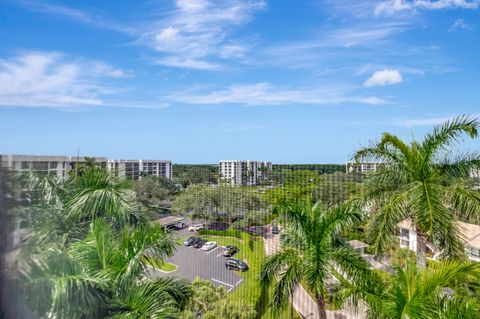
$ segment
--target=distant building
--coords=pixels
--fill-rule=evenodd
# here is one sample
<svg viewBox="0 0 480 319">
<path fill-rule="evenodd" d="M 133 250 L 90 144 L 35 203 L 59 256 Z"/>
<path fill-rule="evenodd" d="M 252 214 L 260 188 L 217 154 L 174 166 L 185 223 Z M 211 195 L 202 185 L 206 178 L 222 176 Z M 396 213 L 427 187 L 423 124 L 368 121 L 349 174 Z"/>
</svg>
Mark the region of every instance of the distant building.
<svg viewBox="0 0 480 319">
<path fill-rule="evenodd" d="M 480 226 L 473 224 L 461 222 L 457 222 L 457 224 L 464 242 L 466 253 L 470 260 L 480 262 Z M 399 230 L 398 236 L 399 240 L 400 247 L 409 249 L 412 251 L 416 252 L 417 238 L 416 233 L 414 227 L 409 219 L 406 219 L 398 224 Z M 434 260 L 439 253 L 433 246 L 428 244 L 427 247 L 432 251 Z"/>
<path fill-rule="evenodd" d="M 116 173 L 118 176 L 126 178 L 126 179 L 135 180 L 141 179 L 142 176 L 150 175 L 160 177 L 164 177 L 172 180 L 172 162 L 167 160 L 108 160 L 108 169 Z"/>
<path fill-rule="evenodd" d="M 63 180 L 67 179 L 69 171 L 73 171 L 76 165 L 86 162 L 87 157 L 67 156 L 20 155 L 0 155 L 0 166 L 19 172 L 34 172 L 47 175 L 51 175 Z M 94 163 L 117 173 L 118 176 L 130 179 L 137 180 L 143 175 L 149 175 L 165 177 L 171 179 L 172 177 L 172 162 L 165 160 L 114 160 L 103 157 L 88 157 L 94 160 Z"/>
<path fill-rule="evenodd" d="M 68 172 L 75 168 L 76 163 L 85 163 L 85 157 L 67 156 L 56 156 L 34 155 L 0 155 L 0 165 L 17 172 L 34 172 L 47 175 L 52 175 L 62 180 L 66 179 L 68 176 Z M 96 164 L 100 164 L 101 166 L 106 167 L 107 159 L 106 157 L 92 157 L 95 161 Z"/>
<path fill-rule="evenodd" d="M 231 182 L 232 185 L 257 185 L 261 181 L 267 179 L 267 172 L 272 170 L 272 163 L 263 161 L 243 160 L 223 160 L 219 162 L 219 168 L 221 177 L 225 180 Z"/>
<path fill-rule="evenodd" d="M 379 168 L 382 163 L 363 163 L 351 162 L 347 162 L 346 165 L 346 173 L 361 173 L 365 174 L 370 172 L 375 171 Z"/>
</svg>

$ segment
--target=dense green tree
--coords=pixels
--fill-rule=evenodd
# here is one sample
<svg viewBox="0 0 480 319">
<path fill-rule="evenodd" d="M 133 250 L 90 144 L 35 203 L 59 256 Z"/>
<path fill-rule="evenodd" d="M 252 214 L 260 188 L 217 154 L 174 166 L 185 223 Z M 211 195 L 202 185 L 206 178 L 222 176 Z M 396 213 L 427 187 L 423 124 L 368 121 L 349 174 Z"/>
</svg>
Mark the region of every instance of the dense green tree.
<svg viewBox="0 0 480 319">
<path fill-rule="evenodd" d="M 273 293 L 270 306 L 274 313 L 278 314 L 287 307 L 290 299 L 298 285 L 302 284 L 314 294 L 321 319 L 326 318 L 325 306 L 332 284 L 348 282 L 354 285 L 359 282 L 369 283 L 374 275 L 369 269 L 368 263 L 350 247 L 341 245 L 337 235 L 344 230 L 348 229 L 361 222 L 362 218 L 361 214 L 351 206 L 344 205 L 333 208 L 327 208 L 319 204 L 313 205 L 309 199 L 304 201 L 288 202 L 276 207 L 284 227 L 280 240 L 281 244 L 280 250 L 266 259 L 261 268 L 259 279 L 264 286 L 273 286 Z"/>
<path fill-rule="evenodd" d="M 403 267 L 395 266 L 393 274 L 378 277 L 374 285 L 365 282 L 355 286 L 351 285 L 347 281 L 337 293 L 337 302 L 340 304 L 355 295 L 362 295 L 362 302 L 367 305 L 368 312 L 368 318 L 377 319 L 431 319 L 478 318 L 478 303 L 467 300 L 457 293 L 453 288 L 461 283 L 478 283 L 480 278 L 480 263 L 446 262 L 435 263 L 428 269 L 419 269 L 414 262 L 407 262 Z M 357 302 L 357 306 L 361 304 Z"/>
<path fill-rule="evenodd" d="M 173 209 L 178 212 L 186 212 L 198 215 L 205 219 L 211 218 L 215 219 L 222 216 L 231 220 L 243 216 L 248 212 L 254 210 L 258 210 L 266 205 L 257 192 L 249 188 L 225 186 L 192 185 L 179 194 L 173 203 Z"/>
<path fill-rule="evenodd" d="M 173 182 L 168 179 L 163 177 L 151 176 L 146 176 L 134 182 L 133 187 L 139 202 L 146 207 L 158 207 L 162 201 L 168 199 L 176 193 L 177 189 Z"/>
<path fill-rule="evenodd" d="M 176 164 L 173 168 L 173 178 L 175 182 L 181 184 L 184 188 L 192 184 L 218 184 L 218 167 L 213 165 L 182 165 Z"/>
<path fill-rule="evenodd" d="M 464 248 L 456 221 L 461 217 L 468 219 L 480 215 L 480 197 L 477 191 L 464 185 L 461 181 L 468 178 L 472 168 L 478 167 L 479 153 L 462 153 L 451 148 L 461 140 L 463 135 L 473 138 L 477 137 L 480 123 L 477 119 L 461 116 L 436 127 L 420 141 L 413 140 L 409 143 L 403 141 L 398 137 L 389 133 L 384 133 L 380 141 L 358 151 L 355 156 L 356 161 L 375 161 L 384 163 L 377 171 L 370 174 L 365 186 L 364 197 L 372 211 L 372 217 L 369 223 L 369 235 L 378 254 L 384 252 L 395 239 L 398 222 L 408 218 L 412 224 L 417 234 L 417 262 L 419 267 L 426 267 L 426 255 L 427 241 L 432 242 L 443 249 L 443 257 L 460 258 L 464 257 Z"/>
<path fill-rule="evenodd" d="M 253 306 L 243 301 L 233 301 L 229 299 L 227 293 L 223 287 L 216 287 L 209 281 L 204 281 L 197 278 L 192 284 L 193 295 L 186 309 L 181 316 L 182 319 L 194 319 L 198 318 L 205 319 L 227 318 L 232 319 L 252 319 L 256 318 L 256 312 Z"/>
</svg>

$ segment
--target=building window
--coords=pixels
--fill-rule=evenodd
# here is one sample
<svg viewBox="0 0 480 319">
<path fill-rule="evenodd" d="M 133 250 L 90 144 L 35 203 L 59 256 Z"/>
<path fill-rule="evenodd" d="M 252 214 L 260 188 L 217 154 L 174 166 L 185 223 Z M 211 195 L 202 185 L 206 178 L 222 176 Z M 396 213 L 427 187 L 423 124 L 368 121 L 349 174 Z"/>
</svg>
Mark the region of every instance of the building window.
<svg viewBox="0 0 480 319">
<path fill-rule="evenodd" d="M 468 254 L 474 257 L 480 257 L 480 248 L 473 247 L 469 247 L 468 250 Z"/>
<path fill-rule="evenodd" d="M 407 229 L 400 228 L 400 231 L 399 236 L 404 238 L 408 238 L 409 236 L 409 230 Z"/>
</svg>

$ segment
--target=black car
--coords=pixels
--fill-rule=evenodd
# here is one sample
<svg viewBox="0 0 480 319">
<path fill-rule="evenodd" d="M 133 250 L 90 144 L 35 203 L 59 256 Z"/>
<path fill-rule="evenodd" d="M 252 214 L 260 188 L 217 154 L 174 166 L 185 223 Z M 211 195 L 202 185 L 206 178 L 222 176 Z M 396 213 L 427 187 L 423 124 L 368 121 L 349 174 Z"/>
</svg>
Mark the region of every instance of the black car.
<svg viewBox="0 0 480 319">
<path fill-rule="evenodd" d="M 184 242 L 184 245 L 187 246 L 191 246 L 195 244 L 199 239 L 200 241 L 200 238 L 192 237 L 187 238 Z"/>
<path fill-rule="evenodd" d="M 223 256 L 227 257 L 231 257 L 232 256 L 238 252 L 239 252 L 239 248 L 236 246 L 230 245 L 225 247 L 223 252 Z"/>
<path fill-rule="evenodd" d="M 197 249 L 202 247 L 207 241 L 207 240 L 202 239 L 198 238 L 198 239 L 193 245 L 194 248 L 198 248 Z"/>
<path fill-rule="evenodd" d="M 272 228 L 272 234 L 279 234 L 279 227 L 277 225 L 273 225 Z"/>
<path fill-rule="evenodd" d="M 243 272 L 247 271 L 249 269 L 248 265 L 244 262 L 240 260 L 232 258 L 228 258 L 225 263 L 226 268 L 230 270 L 239 270 Z"/>
</svg>

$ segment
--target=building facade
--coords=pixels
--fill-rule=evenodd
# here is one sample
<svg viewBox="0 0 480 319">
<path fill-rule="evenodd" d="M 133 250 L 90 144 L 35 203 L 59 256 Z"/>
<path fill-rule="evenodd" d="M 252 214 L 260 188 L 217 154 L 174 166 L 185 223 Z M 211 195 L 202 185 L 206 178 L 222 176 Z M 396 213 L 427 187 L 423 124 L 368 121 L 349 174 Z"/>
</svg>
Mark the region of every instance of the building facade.
<svg viewBox="0 0 480 319">
<path fill-rule="evenodd" d="M 346 165 L 346 173 L 361 173 L 365 174 L 374 171 L 376 171 L 378 168 L 382 163 L 363 163 L 351 162 L 347 162 Z"/>
<path fill-rule="evenodd" d="M 136 180 L 141 179 L 142 176 L 153 175 L 151 176 L 164 177 L 172 180 L 172 162 L 167 160 L 108 160 L 108 169 L 114 172 L 119 176 L 127 179 Z"/>
<path fill-rule="evenodd" d="M 31 172 L 54 176 L 64 181 L 69 176 L 68 173 L 74 170 L 77 165 L 87 162 L 88 157 L 64 156 L 17 155 L 0 155 L 0 165 L 4 167 L 20 173 Z M 150 175 L 165 177 L 171 179 L 172 177 L 172 162 L 164 160 L 112 160 L 105 157 L 90 157 L 88 158 L 93 159 L 95 164 L 116 172 L 118 176 L 128 179 L 138 180 L 141 176 Z"/>
<path fill-rule="evenodd" d="M 272 171 L 272 163 L 264 161 L 242 160 L 223 160 L 219 162 L 219 167 L 220 175 L 225 181 L 229 182 L 233 185 L 245 185 L 249 186 L 256 185 L 261 181 L 265 181 L 268 175 L 268 171 Z"/>
<path fill-rule="evenodd" d="M 473 224 L 461 222 L 456 222 L 464 242 L 466 255 L 472 261 L 480 262 L 480 226 Z M 398 235 L 399 241 L 400 248 L 407 248 L 416 253 L 417 237 L 414 227 L 408 219 L 398 223 L 399 231 Z M 433 260 L 441 253 L 433 245 L 427 244 L 427 248 L 433 253 Z"/>
<path fill-rule="evenodd" d="M 20 173 L 31 172 L 40 174 L 51 175 L 62 180 L 66 179 L 68 176 L 68 172 L 74 169 L 77 163 L 86 163 L 86 157 L 66 156 L 55 156 L 33 155 L 0 155 L 0 165 L 4 167 Z M 106 167 L 107 159 L 106 157 L 92 157 L 95 161 L 96 164 L 100 164 L 101 166 Z"/>
</svg>

